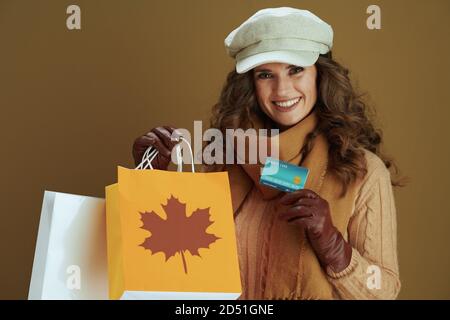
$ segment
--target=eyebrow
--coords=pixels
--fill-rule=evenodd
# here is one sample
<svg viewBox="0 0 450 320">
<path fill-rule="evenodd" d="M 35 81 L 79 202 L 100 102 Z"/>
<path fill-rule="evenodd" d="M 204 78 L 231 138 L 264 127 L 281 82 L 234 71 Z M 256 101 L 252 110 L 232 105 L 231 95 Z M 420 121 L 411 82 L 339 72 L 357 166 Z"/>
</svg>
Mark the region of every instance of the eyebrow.
<svg viewBox="0 0 450 320">
<path fill-rule="evenodd" d="M 269 69 L 255 69 L 255 72 L 273 72 Z M 284 69 L 289 69 L 293 67 L 298 67 L 300 66 L 293 65 L 289 65 Z"/>
</svg>

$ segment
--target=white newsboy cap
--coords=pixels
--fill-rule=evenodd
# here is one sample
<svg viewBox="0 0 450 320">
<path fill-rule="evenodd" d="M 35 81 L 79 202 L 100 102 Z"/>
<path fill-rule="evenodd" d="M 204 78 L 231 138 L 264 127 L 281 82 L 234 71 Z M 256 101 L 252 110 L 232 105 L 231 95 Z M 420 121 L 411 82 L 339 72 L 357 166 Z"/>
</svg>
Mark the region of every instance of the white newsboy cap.
<svg viewBox="0 0 450 320">
<path fill-rule="evenodd" d="M 284 63 L 300 66 L 311 66 L 316 62 L 320 54 L 325 54 L 331 50 L 333 41 L 333 30 L 331 26 L 309 11 L 286 7 L 262 9 L 258 11 L 227 36 L 224 42 L 228 55 L 236 59 L 236 72 L 244 73 L 262 64 L 275 62 Z"/>
</svg>

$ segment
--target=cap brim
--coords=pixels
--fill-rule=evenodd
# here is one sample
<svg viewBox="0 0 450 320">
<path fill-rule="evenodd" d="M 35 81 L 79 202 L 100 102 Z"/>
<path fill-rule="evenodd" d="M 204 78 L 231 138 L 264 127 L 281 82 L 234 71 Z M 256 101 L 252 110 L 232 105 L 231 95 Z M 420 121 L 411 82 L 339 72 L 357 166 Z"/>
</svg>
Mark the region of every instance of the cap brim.
<svg viewBox="0 0 450 320">
<path fill-rule="evenodd" d="M 313 65 L 317 60 L 319 56 L 320 52 L 302 51 L 273 51 L 269 52 L 265 52 L 250 56 L 236 62 L 236 71 L 241 74 L 246 72 L 260 65 L 268 63 L 285 63 L 305 67 Z"/>
</svg>

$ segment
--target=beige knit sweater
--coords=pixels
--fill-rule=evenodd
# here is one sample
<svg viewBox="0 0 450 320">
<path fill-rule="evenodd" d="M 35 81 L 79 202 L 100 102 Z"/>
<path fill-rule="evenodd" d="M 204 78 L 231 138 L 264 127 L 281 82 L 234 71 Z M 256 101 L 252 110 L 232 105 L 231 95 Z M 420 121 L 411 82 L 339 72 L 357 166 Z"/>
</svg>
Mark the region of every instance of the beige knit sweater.
<svg viewBox="0 0 450 320">
<path fill-rule="evenodd" d="M 380 158 L 373 153 L 366 150 L 365 154 L 368 172 L 362 184 L 355 201 L 354 208 L 345 236 L 353 248 L 352 257 L 349 267 L 337 274 L 327 269 L 327 278 L 335 290 L 333 295 L 335 299 L 395 299 L 399 293 L 400 285 L 397 252 L 396 210 L 389 172 Z M 272 210 L 272 201 L 263 199 L 259 190 L 254 186 L 243 204 L 240 211 L 235 220 L 238 249 L 243 291 L 240 299 L 257 299 L 264 295 L 263 274 L 267 268 L 261 264 L 262 247 L 267 238 L 268 227 Z"/>
</svg>

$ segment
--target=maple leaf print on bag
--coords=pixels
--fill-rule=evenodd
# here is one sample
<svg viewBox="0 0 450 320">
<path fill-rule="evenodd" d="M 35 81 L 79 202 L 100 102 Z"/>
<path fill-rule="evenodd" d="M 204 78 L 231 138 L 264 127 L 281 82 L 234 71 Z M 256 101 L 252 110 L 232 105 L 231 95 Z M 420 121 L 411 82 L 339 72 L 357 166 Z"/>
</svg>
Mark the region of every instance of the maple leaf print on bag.
<svg viewBox="0 0 450 320">
<path fill-rule="evenodd" d="M 151 236 L 146 238 L 144 242 L 140 245 L 154 254 L 158 252 L 164 252 L 166 261 L 178 252 L 181 256 L 185 273 L 187 274 L 187 266 L 184 251 L 188 251 L 193 255 L 200 256 L 198 250 L 201 248 L 209 248 L 209 245 L 220 238 L 213 234 L 206 233 L 206 229 L 213 223 L 210 219 L 209 207 L 204 209 L 196 209 L 189 218 L 186 215 L 186 204 L 181 202 L 171 194 L 166 205 L 162 205 L 167 217 L 165 220 L 153 211 L 149 212 L 140 212 L 143 225 L 141 228 L 151 232 Z"/>
</svg>

